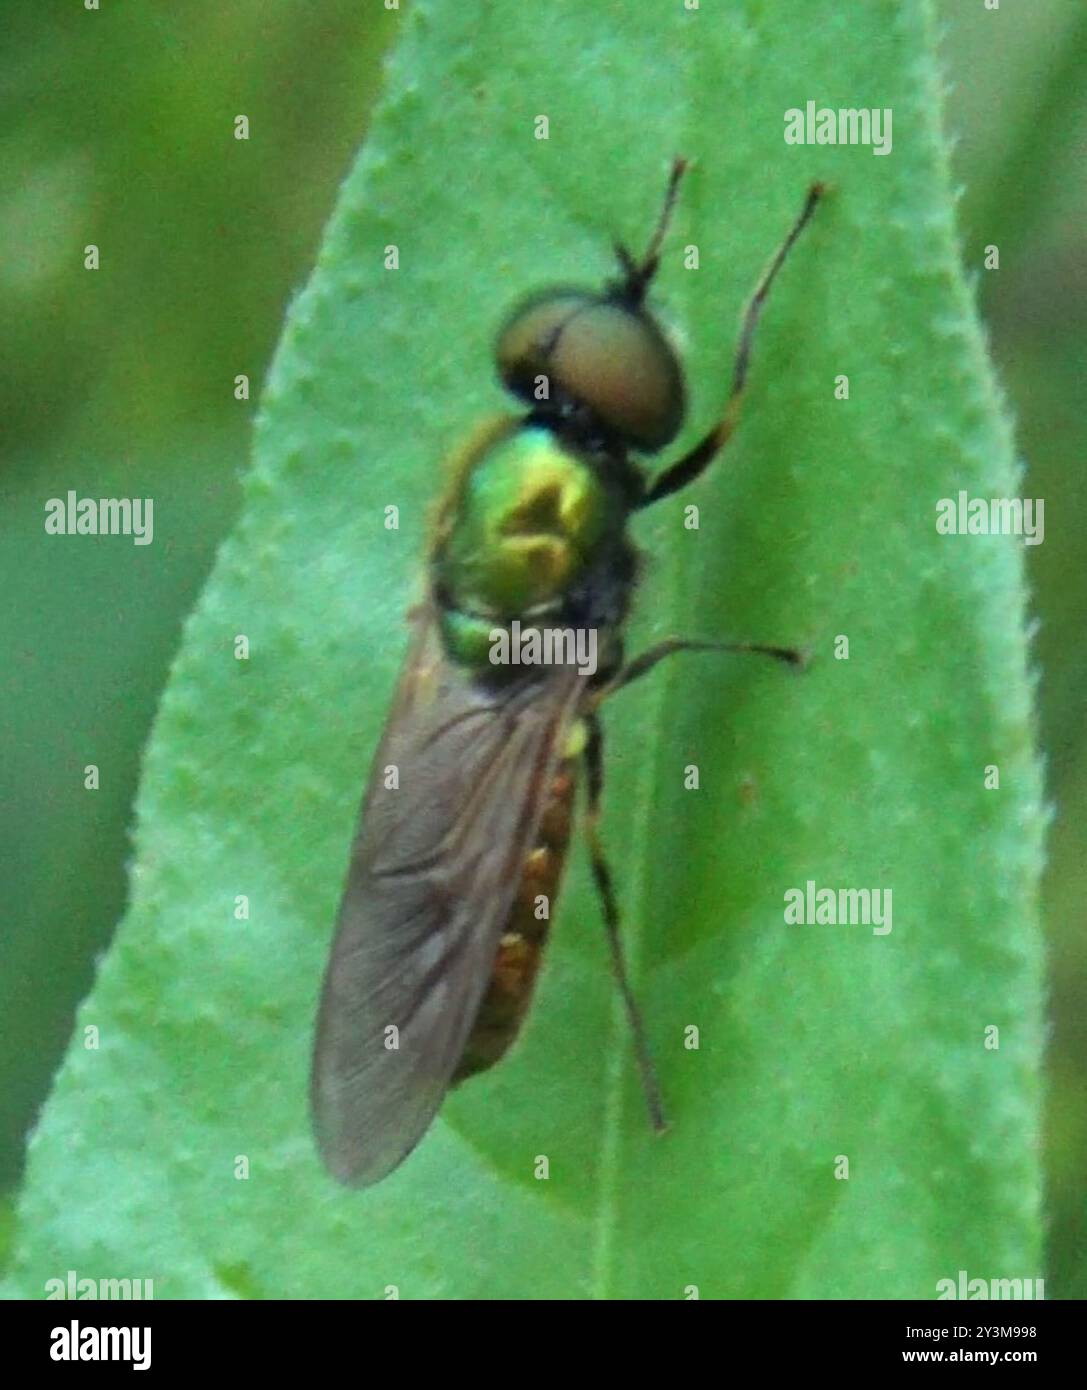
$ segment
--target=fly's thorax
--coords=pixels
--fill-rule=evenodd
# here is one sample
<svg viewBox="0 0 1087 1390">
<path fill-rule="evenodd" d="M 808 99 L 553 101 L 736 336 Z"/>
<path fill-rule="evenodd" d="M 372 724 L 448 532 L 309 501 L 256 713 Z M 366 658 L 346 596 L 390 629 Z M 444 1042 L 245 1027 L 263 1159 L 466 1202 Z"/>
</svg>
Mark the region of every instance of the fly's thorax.
<svg viewBox="0 0 1087 1390">
<path fill-rule="evenodd" d="M 576 453 L 548 428 L 529 425 L 498 440 L 466 471 L 435 560 L 437 580 L 451 607 L 461 611 L 505 619 L 561 611 L 566 595 L 620 543 L 627 511 L 618 488 L 592 458 Z"/>
</svg>

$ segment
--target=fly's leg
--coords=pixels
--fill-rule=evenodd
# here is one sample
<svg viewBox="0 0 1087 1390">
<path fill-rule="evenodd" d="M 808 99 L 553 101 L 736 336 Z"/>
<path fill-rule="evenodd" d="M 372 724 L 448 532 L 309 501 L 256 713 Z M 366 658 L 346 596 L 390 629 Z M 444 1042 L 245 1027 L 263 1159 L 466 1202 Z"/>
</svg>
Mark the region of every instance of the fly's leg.
<svg viewBox="0 0 1087 1390">
<path fill-rule="evenodd" d="M 631 1028 L 640 1075 L 652 1127 L 658 1134 L 667 1128 L 658 1080 L 646 1039 L 643 1021 L 630 985 L 620 933 L 620 919 L 611 875 L 600 840 L 599 822 L 603 783 L 603 734 L 597 715 L 590 713 L 585 718 L 587 740 L 583 756 L 585 768 L 588 803 L 585 822 L 594 880 L 601 900 L 607 938 L 613 969 Z"/>
<path fill-rule="evenodd" d="M 617 673 L 598 693 L 598 700 L 603 700 L 651 671 L 659 662 L 676 653 L 686 651 L 706 651 L 761 654 L 801 669 L 807 665 L 808 654 L 800 649 L 748 642 L 723 642 L 673 637 L 664 640 L 645 651 L 621 668 Z"/>
<path fill-rule="evenodd" d="M 650 486 L 640 505 L 647 506 L 681 489 L 701 475 L 730 439 L 739 420 L 755 331 L 763 306 L 775 277 L 802 231 L 810 219 L 824 191 L 824 184 L 816 183 L 810 187 L 803 209 L 758 284 L 746 310 L 735 356 L 730 394 L 722 418 L 689 453 L 665 469 Z"/>
<path fill-rule="evenodd" d="M 601 902 L 612 966 L 631 1028 L 640 1075 L 652 1127 L 659 1133 L 667 1129 L 659 1082 L 649 1049 L 642 1018 L 630 984 L 620 932 L 620 917 L 611 874 L 600 838 L 599 825 L 604 779 L 603 732 L 595 707 L 583 716 L 587 739 L 582 756 L 586 775 L 587 803 L 585 827 L 594 879 Z M 751 643 L 730 643 L 669 638 L 649 649 L 622 668 L 596 695 L 596 705 L 619 689 L 646 674 L 665 658 L 679 651 L 720 651 L 761 653 L 793 665 L 804 665 L 805 655 L 796 649 Z"/>
</svg>

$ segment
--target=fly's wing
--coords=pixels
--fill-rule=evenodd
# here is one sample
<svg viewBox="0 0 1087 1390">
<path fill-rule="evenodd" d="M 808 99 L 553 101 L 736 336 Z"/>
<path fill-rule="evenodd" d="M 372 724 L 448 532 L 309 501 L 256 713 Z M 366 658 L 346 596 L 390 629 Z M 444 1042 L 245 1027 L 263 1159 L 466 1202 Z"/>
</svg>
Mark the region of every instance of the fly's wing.
<svg viewBox="0 0 1087 1390">
<path fill-rule="evenodd" d="M 395 1168 L 420 1140 L 442 1101 L 476 1016 L 534 835 L 563 734 L 576 705 L 581 680 L 571 668 L 551 667 L 500 693 L 483 689 L 443 656 L 433 613 L 422 617 L 373 766 L 353 851 L 319 1012 L 310 1097 L 319 1147 L 329 1172 L 348 1185 L 371 1185 Z M 386 767 L 398 768 L 399 788 L 386 789 Z"/>
</svg>

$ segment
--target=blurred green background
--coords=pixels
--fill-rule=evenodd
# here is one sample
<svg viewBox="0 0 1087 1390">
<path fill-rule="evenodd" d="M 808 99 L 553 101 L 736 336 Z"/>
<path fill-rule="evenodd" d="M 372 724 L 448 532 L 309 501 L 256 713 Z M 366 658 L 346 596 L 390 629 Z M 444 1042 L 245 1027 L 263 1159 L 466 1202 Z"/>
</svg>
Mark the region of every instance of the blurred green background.
<svg viewBox="0 0 1087 1390">
<path fill-rule="evenodd" d="M 6 898 L 0 945 L 0 1005 L 4 1066 L 0 1098 L 0 1192 L 19 1182 L 25 1139 L 126 897 L 127 828 L 144 743 L 186 615 L 237 512 L 253 413 L 286 306 L 308 277 L 322 229 L 379 93 L 382 51 L 395 39 L 400 14 L 353 0 L 236 0 L 229 8 L 204 0 L 172 8 L 111 0 L 97 14 L 8 0 L 0 168 L 0 450 L 0 593 L 4 748 L 0 870 Z M 980 0 L 939 0 L 953 164 L 964 194 L 959 209 L 964 263 L 973 276 L 1028 468 L 1023 494 L 1046 499 L 1046 543 L 1027 550 L 1037 618 L 1041 740 L 1055 815 L 1044 898 L 1051 953 L 1052 1033 L 1047 1137 L 1050 1297 L 1087 1297 L 1087 1213 L 1085 1204 L 1087 939 L 1079 906 L 1087 889 L 1087 735 L 1079 693 L 1087 679 L 1087 501 L 1076 485 L 1086 452 L 1082 392 L 1087 321 L 1087 192 L 1080 172 L 1087 125 L 1087 10 L 1056 0 L 986 10 Z M 44 536 L 44 502 L 67 492 L 155 498 L 154 545 L 117 537 L 80 545 Z M 82 768 L 101 767 L 101 791 L 83 791 Z M 83 270 L 83 246 L 99 245 L 103 268 Z M 233 139 L 235 115 L 249 116 L 251 139 Z M 984 247 L 999 246 L 1000 270 L 983 270 Z M 234 400 L 237 374 L 249 375 L 251 400 Z"/>
</svg>

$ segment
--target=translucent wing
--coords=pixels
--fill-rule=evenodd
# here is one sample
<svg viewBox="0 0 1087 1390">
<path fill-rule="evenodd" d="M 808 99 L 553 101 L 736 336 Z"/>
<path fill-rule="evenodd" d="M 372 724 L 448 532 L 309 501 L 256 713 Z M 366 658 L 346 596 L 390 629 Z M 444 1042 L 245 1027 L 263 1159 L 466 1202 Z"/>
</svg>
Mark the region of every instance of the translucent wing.
<svg viewBox="0 0 1087 1390">
<path fill-rule="evenodd" d="M 321 1001 L 310 1095 L 319 1147 L 330 1171 L 344 1183 L 372 1185 L 398 1165 L 419 1141 L 440 1105 L 477 1013 L 533 837 L 562 737 L 578 701 L 582 681 L 571 667 L 536 668 L 527 679 L 499 692 L 484 690 L 444 657 L 432 612 L 423 614 L 375 760 L 353 850 Z M 386 768 L 397 768 L 399 788 L 386 788 Z"/>
</svg>

